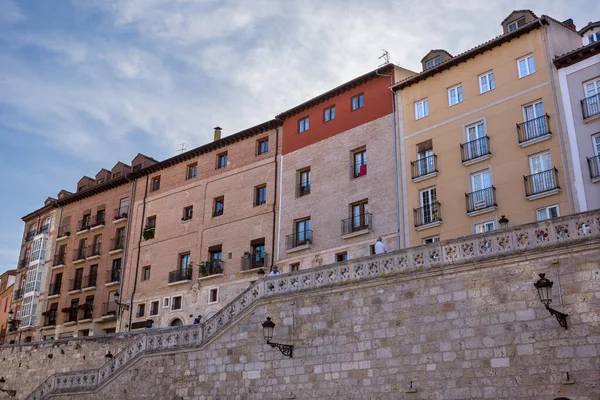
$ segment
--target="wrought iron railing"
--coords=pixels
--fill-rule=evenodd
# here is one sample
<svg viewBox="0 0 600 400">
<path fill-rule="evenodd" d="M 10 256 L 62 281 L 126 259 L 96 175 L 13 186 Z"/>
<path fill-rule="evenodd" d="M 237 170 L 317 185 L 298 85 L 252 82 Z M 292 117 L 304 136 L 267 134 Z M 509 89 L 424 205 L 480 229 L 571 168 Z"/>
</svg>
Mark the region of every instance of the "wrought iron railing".
<svg viewBox="0 0 600 400">
<path fill-rule="evenodd" d="M 107 278 L 106 283 L 111 283 L 120 282 L 120 269 L 118 270 L 111 269 L 107 270 Z"/>
<path fill-rule="evenodd" d="M 245 255 L 241 258 L 241 271 L 249 271 L 255 269 L 262 268 L 268 266 L 269 255 L 263 251 L 259 253 L 255 253 L 253 254 L 249 253 Z"/>
<path fill-rule="evenodd" d="M 101 252 L 101 242 L 97 242 L 93 244 L 89 246 L 88 247 L 88 257 L 100 256 Z"/>
<path fill-rule="evenodd" d="M 43 225 L 39 228 L 37 233 L 40 234 L 44 233 L 48 233 L 49 232 L 50 224 L 48 223 Z"/>
<path fill-rule="evenodd" d="M 589 171 L 591 179 L 595 179 L 600 177 L 600 155 L 598 155 L 593 157 L 587 158 L 588 166 Z"/>
<path fill-rule="evenodd" d="M 22 298 L 24 294 L 24 289 L 16 289 L 18 290 L 14 290 L 13 296 L 13 300 L 18 300 Z"/>
<path fill-rule="evenodd" d="M 437 167 L 437 158 L 436 154 L 431 156 L 425 157 L 411 162 L 411 173 L 412 179 L 414 179 L 431 174 L 438 172 Z"/>
<path fill-rule="evenodd" d="M 172 283 L 177 282 L 190 280 L 192 279 L 193 269 L 191 268 L 186 268 L 182 269 L 178 269 L 174 271 L 169 272 L 169 274 L 168 283 Z"/>
<path fill-rule="evenodd" d="M 223 273 L 223 261 L 216 259 L 210 261 L 202 262 L 199 267 L 199 273 L 200 277 L 204 277 Z"/>
<path fill-rule="evenodd" d="M 123 207 L 116 208 L 114 212 L 114 220 L 125 219 L 128 217 L 129 210 L 129 206 L 121 206 Z"/>
<path fill-rule="evenodd" d="M 531 120 L 526 121 L 517 125 L 518 139 L 520 144 L 525 142 L 551 134 L 550 129 L 549 121 L 549 117 L 547 114 L 540 117 L 535 118 Z"/>
<path fill-rule="evenodd" d="M 96 287 L 97 283 L 97 273 L 94 273 L 84 277 L 83 282 L 83 287 L 86 288 Z"/>
<path fill-rule="evenodd" d="M 103 303 L 102 312 L 102 316 L 116 316 L 118 310 L 118 306 L 116 302 L 114 301 L 111 301 Z"/>
<path fill-rule="evenodd" d="M 440 203 L 436 201 L 430 204 L 425 205 L 421 207 L 413 209 L 414 215 L 414 223 L 415 227 L 418 227 L 429 224 L 442 221 L 441 207 Z"/>
<path fill-rule="evenodd" d="M 32 240 L 35 236 L 36 235 L 36 231 L 31 231 L 27 233 L 25 237 L 25 240 L 28 241 Z"/>
<path fill-rule="evenodd" d="M 66 252 L 60 252 L 56 254 L 55 255 L 53 259 L 53 266 L 64 265 L 65 265 L 66 261 Z"/>
<path fill-rule="evenodd" d="M 469 193 L 465 194 L 466 202 L 467 213 L 470 213 L 492 207 L 497 206 L 496 201 L 496 190 L 494 186 L 487 188 L 479 190 Z"/>
<path fill-rule="evenodd" d="M 86 256 L 86 247 L 81 247 L 74 250 L 73 262 L 74 261 L 85 260 Z"/>
<path fill-rule="evenodd" d="M 288 250 L 297 247 L 313 243 L 313 230 L 304 230 L 286 236 L 286 249 Z"/>
<path fill-rule="evenodd" d="M 111 239 L 110 251 L 121 250 L 123 250 L 125 245 L 125 237 L 124 235 L 122 236 L 118 236 L 114 238 Z"/>
<path fill-rule="evenodd" d="M 526 196 L 530 196 L 554 190 L 560 188 L 558 184 L 558 171 L 555 167 L 551 169 L 538 173 L 526 176 L 524 176 L 524 181 Z"/>
<path fill-rule="evenodd" d="M 48 296 L 53 296 L 62 294 L 61 293 L 62 285 L 62 281 L 59 281 L 52 284 L 50 284 L 48 294 Z"/>
<path fill-rule="evenodd" d="M 105 225 L 105 215 L 101 214 L 102 215 L 95 215 L 91 217 L 90 222 L 90 227 L 102 226 Z"/>
<path fill-rule="evenodd" d="M 469 161 L 482 157 L 486 155 L 490 154 L 489 137 L 485 136 L 480 138 L 464 143 L 460 145 L 461 149 L 461 157 L 463 163 Z"/>
<path fill-rule="evenodd" d="M 18 267 L 19 270 L 26 268 L 28 268 L 27 267 L 29 263 L 29 257 L 26 256 L 19 260 Z"/>
<path fill-rule="evenodd" d="M 595 116 L 600 115 L 600 93 L 597 94 L 583 99 L 582 98 L 581 102 L 583 118 L 584 120 L 591 117 Z"/>
<path fill-rule="evenodd" d="M 81 290 L 82 288 L 83 280 L 81 276 L 70 280 L 69 291 Z"/>
<path fill-rule="evenodd" d="M 82 231 L 85 230 L 90 229 L 91 225 L 90 224 L 91 220 L 91 216 L 88 216 L 88 217 L 78 221 L 78 231 Z"/>
<path fill-rule="evenodd" d="M 341 220 L 341 234 L 346 235 L 354 232 L 372 229 L 372 213 L 364 213 L 366 214 L 357 215 L 347 219 Z"/>
<path fill-rule="evenodd" d="M 57 315 L 57 311 L 55 310 L 50 310 L 46 312 L 44 318 L 44 326 L 55 326 L 56 324 Z"/>
<path fill-rule="evenodd" d="M 59 238 L 70 235 L 70 225 L 68 224 L 64 225 L 61 225 L 58 230 L 57 238 Z"/>
</svg>

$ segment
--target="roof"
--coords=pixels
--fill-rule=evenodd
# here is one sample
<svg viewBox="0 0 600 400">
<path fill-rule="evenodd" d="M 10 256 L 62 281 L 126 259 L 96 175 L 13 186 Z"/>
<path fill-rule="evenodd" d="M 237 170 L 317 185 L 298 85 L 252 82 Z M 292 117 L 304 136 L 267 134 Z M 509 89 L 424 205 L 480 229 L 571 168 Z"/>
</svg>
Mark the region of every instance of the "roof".
<svg viewBox="0 0 600 400">
<path fill-rule="evenodd" d="M 422 58 L 420 62 L 422 63 L 424 60 L 428 58 L 431 53 L 436 53 L 441 52 L 445 53 L 451 58 L 453 57 L 449 52 L 443 49 L 432 49 Z"/>
<path fill-rule="evenodd" d="M 582 35 L 589 30 L 598 27 L 600 27 L 600 21 L 595 21 L 597 22 L 589 22 L 588 25 L 587 25 L 577 32 L 581 35 Z"/>
<path fill-rule="evenodd" d="M 391 86 L 391 89 L 395 91 L 405 88 L 442 72 L 485 52 L 517 38 L 538 28 L 549 23 L 545 16 L 530 22 L 519 28 L 511 32 L 499 36 L 482 44 L 455 56 L 448 60 L 442 62 L 438 65 L 403 80 Z"/>
<path fill-rule="evenodd" d="M 581 61 L 594 56 L 600 54 L 600 42 L 594 42 L 587 45 L 574 50 L 557 57 L 553 61 L 557 69 L 567 67 Z"/>
<path fill-rule="evenodd" d="M 331 98 L 350 90 L 377 77 L 377 73 L 387 72 L 397 66 L 391 62 L 376 69 L 349 81 L 324 93 L 288 110 L 281 113 L 274 118 L 283 120 L 321 103 L 326 101 Z"/>
<path fill-rule="evenodd" d="M 519 13 L 527 12 L 532 14 L 534 18 L 538 18 L 535 13 L 528 9 L 522 9 L 520 10 L 515 10 L 510 13 L 501 23 L 501 25 L 502 25 L 510 19 L 514 14 Z"/>
<path fill-rule="evenodd" d="M 53 208 L 55 208 L 55 205 L 56 201 L 52 201 L 46 205 L 22 217 L 22 221 L 27 222 L 42 215 L 47 212 Z"/>
</svg>

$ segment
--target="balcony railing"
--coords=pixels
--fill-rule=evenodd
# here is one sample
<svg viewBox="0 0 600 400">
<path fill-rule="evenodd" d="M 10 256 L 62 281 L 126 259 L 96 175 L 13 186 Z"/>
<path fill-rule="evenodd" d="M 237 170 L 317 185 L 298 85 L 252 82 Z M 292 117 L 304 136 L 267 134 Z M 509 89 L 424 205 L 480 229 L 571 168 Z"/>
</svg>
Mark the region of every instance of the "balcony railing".
<svg viewBox="0 0 600 400">
<path fill-rule="evenodd" d="M 490 154 L 489 145 L 489 137 L 485 136 L 465 143 L 460 145 L 461 149 L 461 153 L 462 163 L 467 162 Z"/>
<path fill-rule="evenodd" d="M 268 265 L 269 255 L 264 252 L 259 253 L 249 254 L 244 255 L 241 259 L 241 271 L 248 271 L 259 268 L 262 268 Z"/>
<path fill-rule="evenodd" d="M 486 209 L 492 207 L 497 207 L 495 194 L 496 190 L 493 186 L 491 187 L 465 194 L 466 202 L 467 213 L 471 213 Z"/>
<path fill-rule="evenodd" d="M 58 232 L 57 238 L 58 238 L 71 235 L 70 234 L 70 226 L 68 223 L 67 225 L 63 225 L 59 227 Z"/>
<path fill-rule="evenodd" d="M 89 246 L 88 247 L 88 257 L 100 256 L 101 252 L 101 242 L 97 242 L 93 244 Z"/>
<path fill-rule="evenodd" d="M 547 135 L 551 134 L 549 127 L 549 117 L 547 114 L 540 117 L 518 124 L 517 123 L 518 139 L 520 144 L 528 141 L 543 137 Z"/>
<path fill-rule="evenodd" d="M 24 294 L 24 289 L 18 289 L 14 291 L 13 296 L 13 300 L 17 300 L 22 298 Z"/>
<path fill-rule="evenodd" d="M 350 234 L 354 232 L 366 230 L 372 228 L 372 217 L 371 213 L 364 213 L 366 214 L 357 215 L 347 219 L 341 221 L 341 225 L 342 235 Z"/>
<path fill-rule="evenodd" d="M 26 234 L 25 240 L 28 241 L 32 240 L 35 236 L 36 235 L 36 231 L 31 231 Z"/>
<path fill-rule="evenodd" d="M 301 197 L 305 195 L 310 194 L 311 184 L 310 182 L 301 183 L 297 185 L 296 192 L 296 197 Z"/>
<path fill-rule="evenodd" d="M 91 217 L 90 222 L 90 227 L 102 226 L 105 225 L 105 215 L 95 215 Z"/>
<path fill-rule="evenodd" d="M 169 274 L 168 283 L 172 283 L 176 282 L 185 281 L 191 280 L 192 278 L 193 269 L 191 268 L 186 268 L 184 269 L 180 269 L 173 271 L 169 272 Z"/>
<path fill-rule="evenodd" d="M 78 306 L 74 306 L 76 307 L 67 307 L 62 310 L 66 314 L 66 318 L 65 322 L 75 322 L 78 320 L 78 316 L 79 312 Z"/>
<path fill-rule="evenodd" d="M 85 260 L 86 256 L 86 249 L 85 247 L 81 247 L 74 250 L 73 262 L 74 261 Z"/>
<path fill-rule="evenodd" d="M 112 239 L 111 238 L 111 242 L 110 251 L 121 250 L 125 249 L 124 248 L 125 242 L 125 236 L 118 236 Z"/>
<path fill-rule="evenodd" d="M 107 278 L 106 283 L 111 283 L 120 282 L 120 270 L 116 270 L 110 269 L 107 272 Z"/>
<path fill-rule="evenodd" d="M 85 230 L 90 229 L 91 225 L 90 226 L 91 219 L 91 215 L 90 217 L 82 219 L 83 220 L 78 221 L 78 231 L 82 231 Z"/>
<path fill-rule="evenodd" d="M 286 249 L 289 250 L 301 246 L 312 243 L 313 239 L 313 230 L 305 230 L 303 231 L 297 232 L 286 236 Z"/>
<path fill-rule="evenodd" d="M 204 277 L 223 273 L 223 261 L 216 259 L 215 260 L 207 261 L 200 264 L 199 273 L 200 277 Z"/>
<path fill-rule="evenodd" d="M 38 230 L 37 234 L 47 233 L 49 232 L 50 224 L 48 223 L 49 224 L 42 225 Z"/>
<path fill-rule="evenodd" d="M 591 180 L 592 179 L 600 178 L 600 155 L 596 155 L 598 156 L 587 158 L 587 159 L 590 176 Z"/>
<path fill-rule="evenodd" d="M 84 282 L 84 286 L 82 287 L 87 288 L 96 287 L 97 281 L 97 275 L 96 273 L 84 277 L 83 282 Z"/>
<path fill-rule="evenodd" d="M 27 268 L 27 267 L 29 263 L 29 257 L 26 256 L 20 260 L 18 264 L 18 268 L 19 270 L 22 269 Z"/>
<path fill-rule="evenodd" d="M 414 219 L 415 227 L 418 227 L 442 221 L 441 208 L 441 204 L 438 202 L 433 202 L 433 203 L 426 205 L 422 207 L 413 209 L 414 215 Z"/>
<path fill-rule="evenodd" d="M 48 296 L 60 295 L 61 293 L 62 285 L 62 281 L 60 281 L 50 284 L 48 294 Z"/>
<path fill-rule="evenodd" d="M 82 288 L 82 284 L 83 282 L 82 277 L 78 277 L 70 280 L 69 291 L 81 290 Z"/>
<path fill-rule="evenodd" d="M 412 179 L 415 179 L 437 172 L 437 155 L 433 155 L 427 157 L 421 158 L 415 161 L 411 162 L 411 173 Z"/>
<path fill-rule="evenodd" d="M 53 266 L 64 265 L 65 265 L 66 261 L 66 252 L 56 253 L 53 259 Z"/>
<path fill-rule="evenodd" d="M 558 170 L 555 168 L 548 170 L 527 176 L 524 176 L 525 191 L 527 197 L 551 191 L 560 188 L 558 184 Z"/>
<path fill-rule="evenodd" d="M 128 217 L 129 210 L 129 206 L 123 206 L 116 209 L 115 210 L 114 216 L 114 220 L 124 219 Z"/>
<path fill-rule="evenodd" d="M 583 99 L 582 98 L 581 102 L 583 118 L 584 120 L 591 117 L 595 116 L 600 115 L 600 93 L 597 94 Z"/>
<path fill-rule="evenodd" d="M 57 312 L 56 310 L 49 310 L 51 311 L 47 311 L 45 316 L 44 317 L 44 326 L 56 326 Z"/>
<path fill-rule="evenodd" d="M 116 316 L 118 308 L 118 306 L 115 301 L 111 301 L 109 302 L 103 303 L 102 314 L 102 316 L 110 316 L 114 315 Z"/>
<path fill-rule="evenodd" d="M 81 307 L 80 305 L 80 309 L 82 312 L 82 318 L 83 320 L 92 319 L 93 315 L 93 304 L 88 303 L 84 303 Z"/>
<path fill-rule="evenodd" d="M 367 175 L 367 162 L 365 161 L 361 161 L 363 162 L 358 162 L 351 165 L 352 175 L 353 173 L 353 178 L 356 178 Z"/>
</svg>

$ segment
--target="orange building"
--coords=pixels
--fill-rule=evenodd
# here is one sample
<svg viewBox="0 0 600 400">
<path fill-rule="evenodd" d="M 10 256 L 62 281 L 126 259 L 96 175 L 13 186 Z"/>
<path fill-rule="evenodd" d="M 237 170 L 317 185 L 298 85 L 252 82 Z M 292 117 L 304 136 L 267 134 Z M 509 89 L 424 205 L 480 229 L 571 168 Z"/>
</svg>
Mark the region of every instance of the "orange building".
<svg viewBox="0 0 600 400">
<path fill-rule="evenodd" d="M 10 270 L 0 275 L 0 345 L 4 344 L 9 326 L 9 322 L 14 318 L 10 315 L 14 284 L 15 280 L 16 270 Z"/>
</svg>

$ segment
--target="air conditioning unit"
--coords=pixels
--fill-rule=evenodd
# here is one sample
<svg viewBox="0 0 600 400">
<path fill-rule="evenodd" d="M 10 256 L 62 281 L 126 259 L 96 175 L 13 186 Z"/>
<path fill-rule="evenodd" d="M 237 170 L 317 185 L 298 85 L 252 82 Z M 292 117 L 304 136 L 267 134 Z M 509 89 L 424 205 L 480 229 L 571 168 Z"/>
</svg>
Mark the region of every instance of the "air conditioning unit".
<svg viewBox="0 0 600 400">
<path fill-rule="evenodd" d="M 486 203 L 483 199 L 482 201 L 475 202 L 474 206 L 474 210 L 479 210 L 485 208 L 486 208 Z"/>
</svg>

